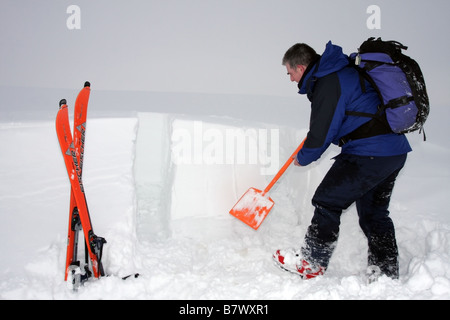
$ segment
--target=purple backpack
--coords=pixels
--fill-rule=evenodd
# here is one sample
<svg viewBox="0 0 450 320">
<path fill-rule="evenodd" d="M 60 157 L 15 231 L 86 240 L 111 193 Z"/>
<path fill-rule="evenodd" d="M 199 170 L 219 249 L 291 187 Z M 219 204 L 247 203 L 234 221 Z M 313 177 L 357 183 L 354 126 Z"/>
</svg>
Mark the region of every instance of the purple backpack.
<svg viewBox="0 0 450 320">
<path fill-rule="evenodd" d="M 350 55 L 350 59 L 354 61 L 355 67 L 360 73 L 360 75 L 370 83 L 378 93 L 382 103 L 376 115 L 353 112 L 347 112 L 348 115 L 363 116 L 367 116 L 372 118 L 383 117 L 387 122 L 392 132 L 401 134 L 418 130 L 422 131 L 425 122 L 429 113 L 429 101 L 423 76 L 419 66 L 414 60 L 402 53 L 402 49 L 406 51 L 407 47 L 398 42 L 392 41 L 383 41 L 380 39 L 370 38 L 359 47 L 358 53 L 354 53 Z M 351 141 L 358 137 L 353 136 Z"/>
</svg>

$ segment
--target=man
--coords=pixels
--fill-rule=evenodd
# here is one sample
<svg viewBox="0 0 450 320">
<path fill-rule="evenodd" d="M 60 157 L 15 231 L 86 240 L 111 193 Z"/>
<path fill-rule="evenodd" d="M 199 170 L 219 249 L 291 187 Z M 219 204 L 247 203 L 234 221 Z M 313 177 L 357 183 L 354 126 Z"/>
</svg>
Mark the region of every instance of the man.
<svg viewBox="0 0 450 320">
<path fill-rule="evenodd" d="M 312 48 L 305 44 L 296 44 L 286 52 L 283 61 L 291 80 L 297 82 L 300 94 L 306 94 L 311 103 L 310 127 L 303 147 L 296 157 L 294 163 L 298 166 L 306 166 L 312 162 L 318 160 L 331 143 L 342 146 L 341 152 L 317 189 L 312 199 L 312 203 L 315 209 L 311 223 L 306 233 L 303 246 L 299 249 L 279 250 L 272 256 L 279 267 L 298 274 L 306 280 L 324 274 L 327 268 L 338 238 L 341 213 L 355 202 L 360 225 L 368 241 L 368 270 L 396 279 L 399 275 L 398 253 L 393 222 L 390 218 L 388 208 L 395 180 L 405 163 L 407 155 L 411 148 L 405 136 L 384 130 L 373 135 L 369 134 L 367 138 L 342 139 L 372 119 L 366 117 L 346 115 L 346 111 L 354 111 L 375 114 L 380 101 L 377 94 L 367 81 L 362 80 L 357 70 L 349 65 L 348 57 L 342 52 L 342 48 L 329 42 L 323 54 L 319 56 Z"/>
</svg>

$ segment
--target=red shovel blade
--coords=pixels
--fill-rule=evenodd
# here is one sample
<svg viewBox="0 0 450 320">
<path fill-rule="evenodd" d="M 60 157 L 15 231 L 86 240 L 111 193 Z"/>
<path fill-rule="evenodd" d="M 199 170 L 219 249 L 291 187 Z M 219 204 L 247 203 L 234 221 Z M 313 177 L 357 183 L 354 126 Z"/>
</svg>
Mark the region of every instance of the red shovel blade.
<svg viewBox="0 0 450 320">
<path fill-rule="evenodd" d="M 254 229 L 257 230 L 274 205 L 274 201 L 266 195 L 261 191 L 254 188 L 250 188 L 240 199 L 230 211 L 230 214 L 234 216 Z"/>
</svg>

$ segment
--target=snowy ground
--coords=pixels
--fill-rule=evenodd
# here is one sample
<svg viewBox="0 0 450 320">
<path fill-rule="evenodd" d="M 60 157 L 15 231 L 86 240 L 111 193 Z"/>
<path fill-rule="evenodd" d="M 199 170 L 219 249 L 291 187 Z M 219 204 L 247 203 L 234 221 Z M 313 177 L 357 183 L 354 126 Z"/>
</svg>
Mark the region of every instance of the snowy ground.
<svg viewBox="0 0 450 320">
<path fill-rule="evenodd" d="M 227 214 L 235 202 L 249 187 L 264 188 L 272 177 L 270 165 L 280 167 L 307 132 L 301 129 L 223 117 L 191 117 L 160 113 L 139 113 L 134 117 L 89 119 L 88 124 L 83 177 L 88 204 L 95 233 L 107 239 L 103 260 L 108 277 L 88 282 L 76 292 L 67 289 L 64 277 L 69 198 L 69 185 L 52 121 L 0 122 L 0 254 L 0 299 L 340 299 L 450 299 L 450 218 L 447 201 L 450 190 L 448 161 L 450 148 L 430 139 L 425 143 L 414 133 L 410 139 L 414 150 L 398 180 L 391 204 L 391 215 L 396 226 L 400 255 L 400 280 L 381 278 L 378 282 L 368 285 L 365 278 L 367 243 L 358 225 L 354 206 L 343 214 L 340 238 L 326 275 L 312 280 L 304 281 L 273 266 L 271 255 L 276 249 L 300 246 L 313 211 L 310 201 L 313 192 L 331 163 L 331 159 L 338 150 L 333 148 L 317 163 L 307 168 L 290 167 L 271 193 L 276 205 L 257 232 Z M 265 143 L 256 146 L 258 153 L 267 145 L 266 158 L 258 156 L 256 164 L 240 163 L 235 159 L 228 164 L 225 156 L 214 153 L 229 133 L 243 133 Z M 119 277 L 137 272 L 141 274 L 140 278 L 124 281 Z M 267 140 L 251 135 L 259 132 L 267 134 Z M 267 158 L 271 152 L 274 147 L 280 157 Z M 186 146 L 192 151 L 189 159 Z"/>
</svg>

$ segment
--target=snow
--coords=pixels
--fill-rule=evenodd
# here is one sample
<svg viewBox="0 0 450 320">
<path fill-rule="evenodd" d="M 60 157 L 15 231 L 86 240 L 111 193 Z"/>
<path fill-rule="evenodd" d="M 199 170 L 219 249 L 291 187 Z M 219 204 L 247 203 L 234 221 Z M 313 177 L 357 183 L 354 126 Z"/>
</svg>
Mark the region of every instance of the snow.
<svg viewBox="0 0 450 320">
<path fill-rule="evenodd" d="M 305 281 L 274 266 L 271 257 L 276 250 L 300 246 L 313 212 L 310 200 L 338 149 L 333 147 L 317 162 L 306 168 L 290 167 L 269 193 L 275 204 L 257 232 L 230 215 L 229 211 L 249 187 L 263 190 L 306 134 L 306 127 L 241 119 L 224 116 L 153 112 L 136 112 L 128 117 L 88 117 L 83 178 L 87 200 L 95 233 L 107 239 L 103 256 L 105 271 L 111 276 L 88 281 L 76 292 L 68 289 L 64 276 L 70 186 L 56 137 L 53 120 L 43 119 L 21 122 L 3 120 L 0 124 L 0 253 L 0 299 L 7 299 L 282 299 L 450 299 L 450 220 L 446 201 L 450 190 L 448 163 L 450 148 L 436 133 L 439 117 L 430 120 L 427 142 L 415 134 L 408 135 L 414 150 L 398 179 L 391 203 L 391 216 L 395 223 L 400 255 L 400 280 L 382 278 L 368 285 L 365 275 L 367 252 L 366 240 L 358 225 L 354 205 L 343 214 L 339 241 L 325 276 Z M 124 281 L 120 277 L 137 272 L 142 276 Z M 101 102 L 93 98 L 90 104 L 91 109 Z"/>
</svg>

